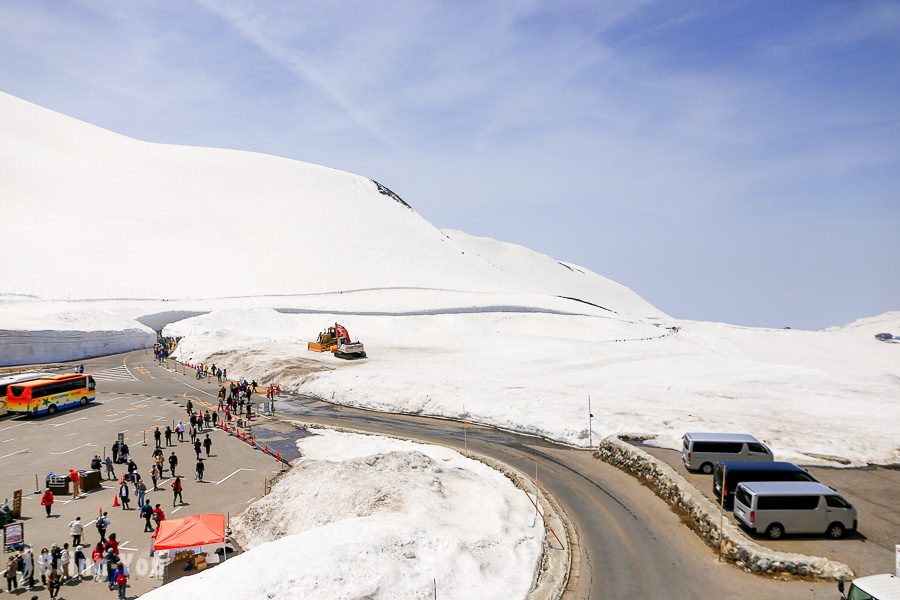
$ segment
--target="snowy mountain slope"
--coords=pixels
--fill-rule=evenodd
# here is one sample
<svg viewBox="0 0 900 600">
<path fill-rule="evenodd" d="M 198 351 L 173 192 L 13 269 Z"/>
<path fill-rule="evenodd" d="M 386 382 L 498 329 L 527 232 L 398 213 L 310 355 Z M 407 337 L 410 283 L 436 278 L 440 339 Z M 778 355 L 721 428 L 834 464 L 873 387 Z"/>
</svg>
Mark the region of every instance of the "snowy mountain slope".
<svg viewBox="0 0 900 600">
<path fill-rule="evenodd" d="M 620 285 L 592 273 L 560 286 L 546 272 L 547 257 L 523 252 L 515 269 L 505 262 L 502 269 L 484 257 L 473 254 L 367 178 L 303 162 L 249 152 L 145 143 L 107 131 L 0 93 L 0 205 L 6 222 L 17 223 L 32 236 L 32 243 L 9 245 L 0 266 L 0 293 L 34 294 L 46 298 L 208 298 L 312 293 L 375 288 L 413 287 L 487 292 L 524 292 L 572 295 L 621 313 L 662 314 L 634 294 L 623 294 Z"/>
<path fill-rule="evenodd" d="M 467 254 L 474 254 L 484 259 L 505 274 L 533 286 L 531 291 L 549 293 L 596 303 L 595 299 L 604 298 L 604 308 L 615 311 L 620 309 L 610 307 L 628 307 L 624 312 L 635 315 L 661 317 L 666 316 L 629 288 L 577 265 L 560 261 L 520 245 L 499 241 L 491 238 L 473 236 L 457 230 L 443 229 L 444 233 L 463 248 Z"/>
</svg>

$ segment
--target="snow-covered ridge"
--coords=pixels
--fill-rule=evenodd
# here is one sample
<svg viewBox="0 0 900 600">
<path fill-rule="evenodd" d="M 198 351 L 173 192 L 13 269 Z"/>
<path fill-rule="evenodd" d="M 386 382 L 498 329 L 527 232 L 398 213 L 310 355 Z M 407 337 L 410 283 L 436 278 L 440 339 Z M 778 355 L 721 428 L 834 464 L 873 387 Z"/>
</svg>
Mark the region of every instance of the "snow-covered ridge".
<svg viewBox="0 0 900 600">
<path fill-rule="evenodd" d="M 0 266 L 0 293 L 33 294 L 46 298 L 212 298 L 312 293 L 373 288 L 411 287 L 506 293 L 533 293 L 576 297 L 620 313 L 657 316 L 660 312 L 629 289 L 593 273 L 580 273 L 533 251 L 455 232 L 449 236 L 437 229 L 385 188 L 364 177 L 308 163 L 250 152 L 146 143 L 107 131 L 0 93 L 0 204 L 6 221 L 40 228 L 42 240 L 68 240 L 63 263 L 30 244 L 9 245 Z"/>
</svg>

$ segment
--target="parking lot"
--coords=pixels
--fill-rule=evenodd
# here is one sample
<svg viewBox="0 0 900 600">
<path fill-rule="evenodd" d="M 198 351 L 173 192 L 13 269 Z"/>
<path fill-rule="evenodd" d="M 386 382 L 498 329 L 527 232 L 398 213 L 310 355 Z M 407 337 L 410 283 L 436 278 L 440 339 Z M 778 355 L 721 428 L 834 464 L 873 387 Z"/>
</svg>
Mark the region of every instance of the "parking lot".
<svg viewBox="0 0 900 600">
<path fill-rule="evenodd" d="M 190 396 L 168 387 L 156 385 L 156 378 L 168 373 L 161 368 L 155 375 L 146 367 L 128 369 L 104 364 L 99 360 L 86 363 L 86 372 L 107 373 L 105 377 L 98 377 L 98 399 L 87 407 L 59 412 L 52 417 L 0 419 L 0 498 L 8 498 L 11 505 L 14 490 L 23 490 L 22 513 L 26 542 L 37 552 L 43 547 L 71 542 L 68 525 L 78 515 L 85 525 L 82 543 L 90 563 L 90 547 L 100 539 L 94 524 L 100 511 L 108 511 L 111 524 L 108 533 L 115 532 L 121 545 L 123 562 L 129 563 L 132 577 L 127 597 L 134 597 L 162 584 L 162 580 L 149 577 L 150 534 L 143 532 L 144 521 L 139 516 L 132 486 L 132 511 L 112 507 L 117 488 L 114 481 L 104 481 L 102 487 L 85 492 L 78 499 L 57 495 L 50 519 L 46 517 L 37 491 L 43 491 L 45 477 L 49 472 L 66 473 L 70 468 L 87 469 L 93 456 L 108 453 L 119 432 L 123 434 L 148 490 L 147 497 L 153 504 L 160 503 L 168 519 L 209 512 L 236 515 L 255 499 L 264 494 L 266 483 L 281 471 L 281 463 L 219 430 L 208 430 L 213 443 L 203 482 L 194 481 L 195 456 L 187 432 L 182 443 L 173 434 L 173 447 L 163 448 L 166 458 L 174 450 L 179 460 L 177 473 L 182 476 L 185 504 L 174 506 L 169 474 L 159 482 L 159 491 L 153 492 L 149 474 L 154 443 L 153 429 L 186 420 L 185 402 Z M 92 599 L 107 593 L 105 585 L 88 580 L 63 586 L 59 597 L 67 599 Z M 125 471 L 125 465 L 116 465 L 117 477 Z"/>
<path fill-rule="evenodd" d="M 819 536 L 786 536 L 783 540 L 773 541 L 764 536 L 754 537 L 760 544 L 781 551 L 821 556 L 848 564 L 859 575 L 894 572 L 894 545 L 900 543 L 900 507 L 896 504 L 900 494 L 900 470 L 877 467 L 859 468 L 835 468 L 804 466 L 813 477 L 836 490 L 858 510 L 858 534 L 849 534 L 844 539 L 834 540 Z M 715 501 L 712 491 L 712 476 L 689 472 L 685 469 L 678 451 L 642 445 L 642 449 L 659 458 L 674 468 L 708 498 Z M 727 512 L 728 518 L 735 522 L 733 513 Z"/>
</svg>

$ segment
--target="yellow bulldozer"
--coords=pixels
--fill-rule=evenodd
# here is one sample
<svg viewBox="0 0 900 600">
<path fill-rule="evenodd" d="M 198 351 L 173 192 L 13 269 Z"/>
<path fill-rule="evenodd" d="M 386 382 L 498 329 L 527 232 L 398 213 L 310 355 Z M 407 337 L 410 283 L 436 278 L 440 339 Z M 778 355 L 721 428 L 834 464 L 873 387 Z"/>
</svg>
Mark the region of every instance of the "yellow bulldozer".
<svg viewBox="0 0 900 600">
<path fill-rule="evenodd" d="M 308 350 L 315 352 L 332 352 L 336 357 L 345 359 L 366 358 L 366 354 L 363 344 L 358 341 L 352 343 L 348 330 L 336 322 L 333 327 L 329 327 L 319 334 L 316 342 L 308 342 Z"/>
</svg>

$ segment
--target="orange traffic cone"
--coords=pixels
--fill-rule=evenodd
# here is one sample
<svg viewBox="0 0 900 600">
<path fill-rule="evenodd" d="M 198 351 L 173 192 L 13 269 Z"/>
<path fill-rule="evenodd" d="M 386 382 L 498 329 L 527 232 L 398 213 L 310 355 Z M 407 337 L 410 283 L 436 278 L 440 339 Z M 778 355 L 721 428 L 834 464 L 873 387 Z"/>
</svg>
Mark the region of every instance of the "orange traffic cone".
<svg viewBox="0 0 900 600">
<path fill-rule="evenodd" d="M 114 498 L 113 507 L 119 507 L 120 505 L 118 497 L 118 494 L 116 494 Z"/>
</svg>

